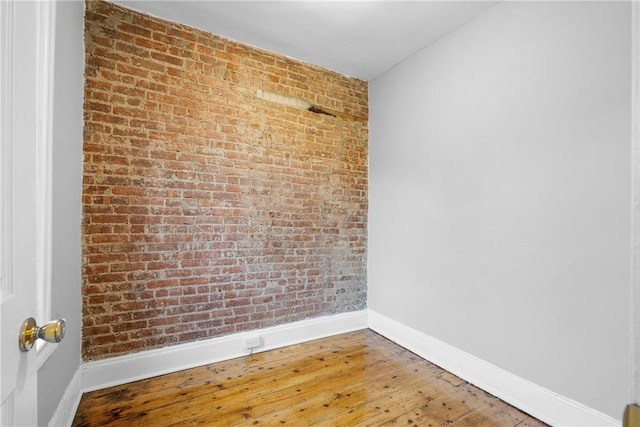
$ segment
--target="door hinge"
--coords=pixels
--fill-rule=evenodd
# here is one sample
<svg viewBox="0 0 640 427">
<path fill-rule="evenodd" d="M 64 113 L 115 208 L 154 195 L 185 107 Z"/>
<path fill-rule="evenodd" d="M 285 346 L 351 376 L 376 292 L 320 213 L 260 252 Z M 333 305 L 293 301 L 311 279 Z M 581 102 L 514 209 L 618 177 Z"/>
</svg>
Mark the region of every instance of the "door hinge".
<svg viewBox="0 0 640 427">
<path fill-rule="evenodd" d="M 623 420 L 623 427 L 640 427 L 640 406 L 636 404 L 629 404 L 625 409 Z"/>
</svg>

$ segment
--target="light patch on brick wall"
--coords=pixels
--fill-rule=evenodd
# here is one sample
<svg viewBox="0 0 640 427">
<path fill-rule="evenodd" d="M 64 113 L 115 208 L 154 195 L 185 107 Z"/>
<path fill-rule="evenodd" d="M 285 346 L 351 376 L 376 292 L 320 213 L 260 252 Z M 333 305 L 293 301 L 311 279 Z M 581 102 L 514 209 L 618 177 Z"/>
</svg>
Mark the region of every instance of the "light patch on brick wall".
<svg viewBox="0 0 640 427">
<path fill-rule="evenodd" d="M 312 104 L 312 103 L 304 99 L 278 93 L 274 93 L 258 89 L 256 93 L 257 98 L 280 105 L 310 112 L 339 118 L 344 120 L 361 121 L 366 120 L 362 117 L 360 117 L 340 111 Z"/>
<path fill-rule="evenodd" d="M 281 94 L 274 93 L 258 89 L 256 92 L 256 96 L 260 99 L 266 101 L 289 107 L 296 108 L 300 110 L 308 110 L 312 107 L 311 103 L 305 100 L 298 98 Z"/>
</svg>

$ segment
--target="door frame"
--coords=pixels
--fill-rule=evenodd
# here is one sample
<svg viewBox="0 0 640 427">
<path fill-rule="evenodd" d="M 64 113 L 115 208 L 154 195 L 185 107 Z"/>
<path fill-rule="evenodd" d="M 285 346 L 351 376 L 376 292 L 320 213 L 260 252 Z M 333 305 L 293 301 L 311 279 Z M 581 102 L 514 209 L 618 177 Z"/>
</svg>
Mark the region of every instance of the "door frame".
<svg viewBox="0 0 640 427">
<path fill-rule="evenodd" d="M 640 1 L 632 1 L 632 69 L 631 118 L 632 122 L 631 137 L 631 156 L 632 192 L 631 198 L 632 214 L 631 230 L 632 234 L 631 293 L 631 371 L 632 378 L 631 403 L 640 404 Z"/>
</svg>

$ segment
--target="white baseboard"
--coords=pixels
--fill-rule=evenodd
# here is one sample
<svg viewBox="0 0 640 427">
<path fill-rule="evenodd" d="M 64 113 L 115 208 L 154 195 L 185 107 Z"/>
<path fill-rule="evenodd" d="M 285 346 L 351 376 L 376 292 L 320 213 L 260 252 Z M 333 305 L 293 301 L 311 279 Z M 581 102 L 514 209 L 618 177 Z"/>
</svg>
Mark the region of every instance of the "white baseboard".
<svg viewBox="0 0 640 427">
<path fill-rule="evenodd" d="M 600 412 L 551 391 L 515 375 L 463 351 L 369 309 L 369 328 L 435 364 L 544 422 L 554 426 L 591 427 L 606 427 L 621 426 L 620 422 Z"/>
<path fill-rule="evenodd" d="M 55 412 L 47 425 L 50 427 L 57 427 L 70 426 L 72 423 L 82 396 L 81 381 L 81 371 L 78 369 L 71 380 L 62 397 Z"/>
<path fill-rule="evenodd" d="M 306 320 L 283 325 L 250 331 L 212 339 L 176 345 L 98 361 L 84 363 L 81 367 L 82 375 L 82 391 L 86 392 L 113 386 L 207 364 L 243 356 L 249 353 L 244 347 L 244 340 L 248 337 L 260 336 L 262 345 L 253 351 L 260 352 L 321 338 L 367 328 L 368 324 L 368 314 L 366 310 Z"/>
</svg>

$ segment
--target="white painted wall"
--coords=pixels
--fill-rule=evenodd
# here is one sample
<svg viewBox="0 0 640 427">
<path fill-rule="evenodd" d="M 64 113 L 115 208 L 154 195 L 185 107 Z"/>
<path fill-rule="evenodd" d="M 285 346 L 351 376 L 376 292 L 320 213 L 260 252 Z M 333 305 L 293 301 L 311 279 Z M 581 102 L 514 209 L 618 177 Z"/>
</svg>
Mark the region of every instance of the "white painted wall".
<svg viewBox="0 0 640 427">
<path fill-rule="evenodd" d="M 54 75 L 53 152 L 52 168 L 53 180 L 52 318 L 64 317 L 67 321 L 67 328 L 65 337 L 51 357 L 38 372 L 38 420 L 41 425 L 46 425 L 51 418 L 74 374 L 79 368 L 81 360 L 81 313 L 82 309 L 81 292 L 81 202 L 83 123 L 82 103 L 84 82 L 83 25 L 84 3 L 80 1 L 59 1 L 56 5 L 55 68 Z"/>
<path fill-rule="evenodd" d="M 630 2 L 503 2 L 370 82 L 370 141 L 369 308 L 544 387 L 618 419 L 630 395 L 630 116 Z"/>
</svg>

